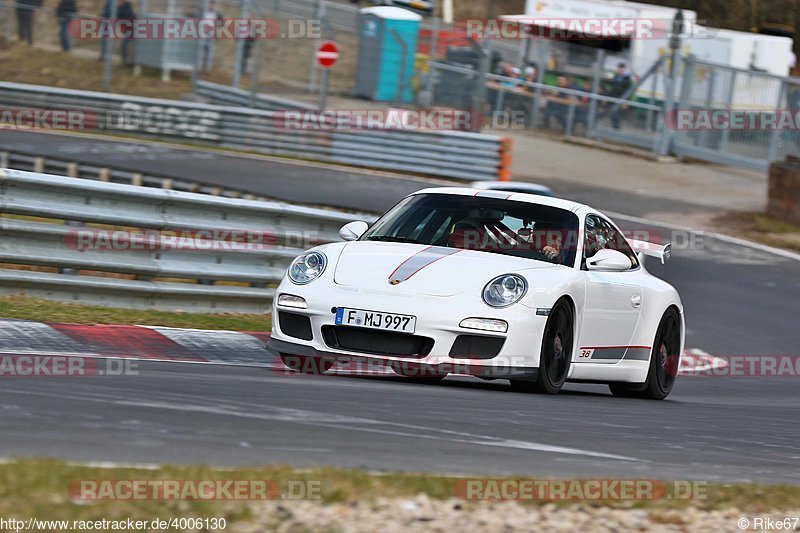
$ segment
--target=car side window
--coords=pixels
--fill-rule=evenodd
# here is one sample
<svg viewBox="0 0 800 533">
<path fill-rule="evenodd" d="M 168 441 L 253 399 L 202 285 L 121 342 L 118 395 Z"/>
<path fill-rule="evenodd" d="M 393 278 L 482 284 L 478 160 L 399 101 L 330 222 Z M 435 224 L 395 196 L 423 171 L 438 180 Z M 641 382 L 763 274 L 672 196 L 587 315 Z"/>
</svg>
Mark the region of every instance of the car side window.
<svg viewBox="0 0 800 533">
<path fill-rule="evenodd" d="M 585 268 L 585 263 L 586 259 L 590 258 L 602 249 L 611 249 L 619 251 L 626 255 L 631 260 L 631 268 L 635 268 L 639 265 L 638 258 L 622 234 L 608 221 L 596 215 L 590 215 L 586 217 L 585 228 L 584 248 L 582 268 Z"/>
</svg>

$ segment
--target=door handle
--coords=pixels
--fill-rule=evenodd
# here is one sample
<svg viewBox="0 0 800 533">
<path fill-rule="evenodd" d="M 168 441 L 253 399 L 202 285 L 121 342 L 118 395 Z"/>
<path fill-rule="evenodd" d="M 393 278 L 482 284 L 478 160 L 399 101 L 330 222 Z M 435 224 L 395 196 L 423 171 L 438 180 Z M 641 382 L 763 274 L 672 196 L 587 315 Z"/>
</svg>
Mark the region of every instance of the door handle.
<svg viewBox="0 0 800 533">
<path fill-rule="evenodd" d="M 636 294 L 631 297 L 631 306 L 636 309 L 640 308 L 641 304 L 642 297 L 641 294 Z"/>
</svg>

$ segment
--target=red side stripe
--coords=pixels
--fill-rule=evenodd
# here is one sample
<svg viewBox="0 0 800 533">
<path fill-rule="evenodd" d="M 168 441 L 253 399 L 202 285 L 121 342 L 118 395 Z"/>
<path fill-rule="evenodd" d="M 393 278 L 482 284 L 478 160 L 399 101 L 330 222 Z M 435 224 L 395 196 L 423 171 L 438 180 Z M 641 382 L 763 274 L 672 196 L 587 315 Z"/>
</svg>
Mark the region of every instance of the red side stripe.
<svg viewBox="0 0 800 533">
<path fill-rule="evenodd" d="M 610 349 L 651 349 L 651 346 L 641 346 L 635 345 L 633 346 L 605 346 L 591 347 L 593 346 L 585 347 L 581 347 L 578 349 L 593 349 L 597 350 Z"/>
</svg>

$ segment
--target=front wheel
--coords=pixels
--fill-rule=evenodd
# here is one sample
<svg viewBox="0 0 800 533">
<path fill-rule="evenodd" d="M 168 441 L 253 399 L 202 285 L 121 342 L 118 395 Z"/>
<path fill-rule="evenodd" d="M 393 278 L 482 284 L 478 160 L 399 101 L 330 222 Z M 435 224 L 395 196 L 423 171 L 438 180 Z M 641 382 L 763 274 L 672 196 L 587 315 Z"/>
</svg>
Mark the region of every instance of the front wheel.
<svg viewBox="0 0 800 533">
<path fill-rule="evenodd" d="M 679 368 L 681 335 L 679 315 L 674 308 L 670 308 L 665 313 L 658 328 L 653 347 L 647 378 L 644 384 L 613 383 L 608 385 L 614 396 L 641 398 L 659 400 L 665 399 L 670 393 L 674 385 Z"/>
<path fill-rule="evenodd" d="M 523 392 L 533 392 L 549 394 L 558 394 L 566 380 L 569 370 L 572 354 L 574 334 L 574 319 L 572 309 L 566 300 L 562 299 L 558 301 L 551 311 L 545 327 L 540 354 L 540 362 L 536 380 L 532 381 L 511 380 L 512 390 Z"/>
</svg>

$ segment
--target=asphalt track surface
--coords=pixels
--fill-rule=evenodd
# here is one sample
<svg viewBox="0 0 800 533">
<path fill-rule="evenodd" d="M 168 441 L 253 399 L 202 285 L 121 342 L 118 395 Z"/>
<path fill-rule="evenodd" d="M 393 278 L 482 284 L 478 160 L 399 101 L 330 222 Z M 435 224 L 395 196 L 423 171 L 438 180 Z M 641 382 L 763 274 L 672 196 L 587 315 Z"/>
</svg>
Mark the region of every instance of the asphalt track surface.
<svg viewBox="0 0 800 533">
<path fill-rule="evenodd" d="M 142 362 L 139 375 L 111 377 L 5 379 L 0 390 L 0 418 L 4 426 L 0 456 L 47 455 L 75 460 L 236 464 L 279 463 L 494 475 L 602 476 L 800 483 L 800 429 L 797 422 L 799 377 L 744 378 L 682 377 L 667 402 L 612 398 L 604 386 L 571 384 L 557 397 L 515 394 L 501 381 L 486 383 L 466 378 L 450 378 L 440 385 L 424 385 L 394 380 L 338 377 L 306 378 L 273 375 L 263 369 Z M 680 289 L 686 310 L 688 346 L 716 355 L 797 355 L 800 262 L 744 246 L 697 236 L 690 247 L 677 246 L 666 267 L 649 261 L 648 268 Z M 102 141 L 15 132 L 0 132 L 0 148 L 19 150 L 22 143 L 45 155 L 73 150 L 76 160 L 114 158 L 114 164 L 151 165 L 165 175 L 191 167 L 196 182 L 224 178 L 227 187 L 235 187 L 233 176 L 250 175 L 255 192 L 275 198 L 377 211 L 426 183 L 413 179 L 369 178 L 366 174 L 211 154 L 227 172 L 180 153 L 146 159 L 108 146 Z M 663 201 L 599 192 L 590 202 L 600 209 L 638 215 L 654 208 L 670 209 Z M 559 191 L 579 200 L 591 190 Z M 642 224 L 621 221 L 623 228 L 644 229 Z M 261 165 L 261 178 L 245 169 Z M 377 187 L 371 194 L 363 192 L 368 185 Z"/>
<path fill-rule="evenodd" d="M 0 130 L 0 149 L 99 166 L 105 166 L 238 190 L 294 203 L 317 204 L 357 211 L 382 212 L 395 204 L 397 200 L 419 189 L 446 182 L 378 173 L 370 171 L 317 165 L 274 158 L 249 157 L 143 141 L 112 140 L 95 136 Z M 698 209 L 685 203 L 651 199 L 639 194 L 623 194 L 598 187 L 581 186 L 548 181 L 549 185 L 562 196 L 610 210 L 635 215 L 642 215 L 655 210 L 674 210 L 684 213 Z"/>
</svg>

